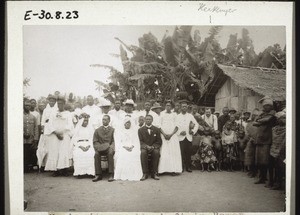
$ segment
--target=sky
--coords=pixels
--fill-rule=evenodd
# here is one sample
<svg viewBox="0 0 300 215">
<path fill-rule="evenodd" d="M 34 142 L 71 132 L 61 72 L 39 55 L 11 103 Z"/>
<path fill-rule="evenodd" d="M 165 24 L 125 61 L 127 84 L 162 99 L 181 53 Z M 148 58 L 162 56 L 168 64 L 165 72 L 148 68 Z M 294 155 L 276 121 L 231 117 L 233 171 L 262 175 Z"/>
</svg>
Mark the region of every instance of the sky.
<svg viewBox="0 0 300 215">
<path fill-rule="evenodd" d="M 24 78 L 30 78 L 30 86 L 24 88 L 24 93 L 31 98 L 37 99 L 42 96 L 45 96 L 58 90 L 62 93 L 72 93 L 77 96 L 82 96 L 92 95 L 96 97 L 100 96 L 96 88 L 95 80 L 99 80 L 108 83 L 109 71 L 110 70 L 98 67 L 90 67 L 91 64 L 103 64 L 113 66 L 119 70 L 123 71 L 121 60 L 110 54 L 119 54 L 119 49 L 120 43 L 113 38 L 117 37 L 129 45 L 138 45 L 138 38 L 144 34 L 150 32 L 157 37 L 160 42 L 163 37 L 167 29 L 172 36 L 175 26 L 24 26 L 23 31 L 23 54 Z M 217 38 L 222 48 L 226 47 L 230 34 L 238 33 L 238 38 L 240 37 L 242 28 L 248 28 L 250 38 L 252 38 L 255 50 L 257 54 L 269 46 L 278 43 L 282 48 L 286 45 L 285 27 L 263 26 L 223 26 L 223 27 Z M 197 29 L 200 31 L 201 41 L 208 36 L 210 26 L 194 26 L 192 32 Z"/>
</svg>

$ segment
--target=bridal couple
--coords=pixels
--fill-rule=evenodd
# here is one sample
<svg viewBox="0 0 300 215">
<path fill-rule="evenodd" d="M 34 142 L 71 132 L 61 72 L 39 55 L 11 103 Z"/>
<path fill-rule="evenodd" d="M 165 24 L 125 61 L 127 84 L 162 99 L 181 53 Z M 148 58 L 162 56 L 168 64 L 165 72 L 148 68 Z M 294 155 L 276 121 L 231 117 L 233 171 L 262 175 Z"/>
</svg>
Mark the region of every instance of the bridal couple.
<svg viewBox="0 0 300 215">
<path fill-rule="evenodd" d="M 108 159 L 109 174 L 110 174 L 108 181 L 110 182 L 114 180 L 125 180 L 138 181 L 147 179 L 149 173 L 148 160 L 148 156 L 151 155 L 152 170 L 153 174 L 152 176 L 155 180 L 159 180 L 158 173 L 158 166 L 160 155 L 160 148 L 162 144 L 162 141 L 159 128 L 152 126 L 153 117 L 151 115 L 147 115 L 145 119 L 145 126 L 139 129 L 139 127 L 135 125 L 134 121 L 128 116 L 124 118 L 123 123 L 117 130 L 109 126 L 110 117 L 106 114 L 103 118 L 103 125 L 96 129 L 93 138 L 93 143 L 95 151 L 94 162 L 95 160 L 95 175 L 94 182 L 102 180 L 101 155 L 107 155 Z"/>
</svg>

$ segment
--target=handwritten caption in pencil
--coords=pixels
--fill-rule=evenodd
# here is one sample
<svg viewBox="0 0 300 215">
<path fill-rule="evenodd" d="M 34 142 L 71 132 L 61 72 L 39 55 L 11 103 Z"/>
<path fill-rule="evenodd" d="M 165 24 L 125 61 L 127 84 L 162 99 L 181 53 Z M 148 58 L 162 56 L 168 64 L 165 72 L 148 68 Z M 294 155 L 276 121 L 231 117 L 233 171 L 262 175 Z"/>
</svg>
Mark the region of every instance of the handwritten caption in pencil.
<svg viewBox="0 0 300 215">
<path fill-rule="evenodd" d="M 29 10 L 25 12 L 24 19 L 26 21 L 36 18 L 43 20 L 43 19 L 48 20 L 54 19 L 58 20 L 67 19 L 78 19 L 79 17 L 79 12 L 75 10 L 71 11 L 59 11 L 51 12 L 43 10 L 37 11 L 35 11 Z"/>
<path fill-rule="evenodd" d="M 237 11 L 237 9 L 227 8 L 222 8 L 218 6 L 214 6 L 210 7 L 208 6 L 204 3 L 199 3 L 198 11 L 204 12 L 217 13 L 222 13 L 226 16 L 231 13 L 233 13 Z"/>
</svg>

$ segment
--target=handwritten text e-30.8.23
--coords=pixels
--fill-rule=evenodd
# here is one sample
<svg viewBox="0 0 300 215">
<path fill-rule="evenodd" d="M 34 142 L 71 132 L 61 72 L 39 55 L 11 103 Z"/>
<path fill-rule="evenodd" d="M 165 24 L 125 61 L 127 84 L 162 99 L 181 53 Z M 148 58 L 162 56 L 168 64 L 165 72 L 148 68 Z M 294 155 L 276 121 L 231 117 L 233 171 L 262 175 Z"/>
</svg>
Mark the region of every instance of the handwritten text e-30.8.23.
<svg viewBox="0 0 300 215">
<path fill-rule="evenodd" d="M 69 11 L 63 12 L 59 11 L 53 12 L 47 12 L 44 10 L 42 10 L 38 13 L 33 13 L 33 11 L 31 10 L 27 11 L 26 11 L 24 16 L 24 20 L 29 20 L 34 17 L 36 17 L 40 19 L 75 19 L 79 18 L 79 12 L 77 11 Z"/>
</svg>

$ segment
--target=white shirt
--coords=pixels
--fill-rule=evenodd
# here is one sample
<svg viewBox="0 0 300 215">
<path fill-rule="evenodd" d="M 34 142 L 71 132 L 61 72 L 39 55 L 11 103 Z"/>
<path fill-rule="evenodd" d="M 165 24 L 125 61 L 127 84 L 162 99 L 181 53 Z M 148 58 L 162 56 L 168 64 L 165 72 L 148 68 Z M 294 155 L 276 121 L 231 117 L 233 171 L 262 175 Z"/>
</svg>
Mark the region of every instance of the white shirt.
<svg viewBox="0 0 300 215">
<path fill-rule="evenodd" d="M 176 119 L 177 123 L 178 129 L 177 133 L 179 141 L 183 141 L 186 137 L 187 139 L 187 140 L 191 142 L 193 137 L 193 135 L 189 133 L 189 127 L 191 122 L 195 125 L 193 129 L 192 130 L 194 135 L 197 131 L 199 126 L 193 115 L 189 113 L 184 113 L 186 114 L 179 113 L 181 114 L 178 114 Z M 186 135 L 181 135 L 179 134 L 183 131 L 187 132 L 186 133 Z"/>
<path fill-rule="evenodd" d="M 50 117 L 52 112 L 55 111 L 57 111 L 58 110 L 57 105 L 57 103 L 54 103 L 56 104 L 52 107 L 51 108 L 49 104 L 47 104 L 47 105 L 43 112 L 42 116 L 41 125 L 44 126 L 46 126 L 44 125 L 48 122 L 45 121 L 48 121 Z"/>
<path fill-rule="evenodd" d="M 114 118 L 120 122 L 122 122 L 124 118 L 126 113 L 124 112 L 126 111 L 121 110 L 121 109 L 117 111 L 118 110 L 115 109 L 111 110 L 107 113 L 110 115 L 114 116 Z"/>
<path fill-rule="evenodd" d="M 151 130 L 149 129 L 153 126 L 148 126 L 146 125 L 148 133 L 151 134 Z"/>
<path fill-rule="evenodd" d="M 212 128 L 215 130 L 218 130 L 218 120 L 216 116 L 212 114 L 208 117 L 207 117 L 205 113 L 203 116 L 202 114 L 202 117 L 207 124 Z"/>
</svg>

